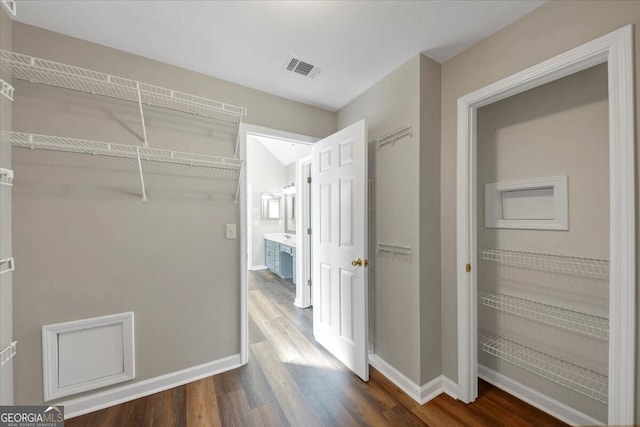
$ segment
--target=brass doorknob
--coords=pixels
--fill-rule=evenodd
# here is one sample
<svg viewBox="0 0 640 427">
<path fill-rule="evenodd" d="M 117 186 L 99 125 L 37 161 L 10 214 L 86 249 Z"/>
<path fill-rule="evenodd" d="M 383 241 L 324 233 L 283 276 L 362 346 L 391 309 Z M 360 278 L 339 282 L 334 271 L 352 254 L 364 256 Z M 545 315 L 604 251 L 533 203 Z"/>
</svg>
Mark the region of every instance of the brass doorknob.
<svg viewBox="0 0 640 427">
<path fill-rule="evenodd" d="M 363 263 L 362 259 L 358 258 L 357 258 L 351 262 L 352 266 L 362 266 L 363 264 Z"/>
</svg>

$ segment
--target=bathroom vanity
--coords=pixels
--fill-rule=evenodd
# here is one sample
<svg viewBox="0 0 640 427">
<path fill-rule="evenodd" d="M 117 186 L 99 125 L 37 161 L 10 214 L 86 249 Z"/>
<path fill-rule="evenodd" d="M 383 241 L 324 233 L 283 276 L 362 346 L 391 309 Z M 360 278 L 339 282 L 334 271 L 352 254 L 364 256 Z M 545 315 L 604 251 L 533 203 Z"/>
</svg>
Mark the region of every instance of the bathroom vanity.
<svg viewBox="0 0 640 427">
<path fill-rule="evenodd" d="M 295 260 L 296 254 L 296 240 L 295 235 L 280 233 L 265 233 L 264 239 L 265 243 L 265 264 L 269 270 L 281 278 L 285 279 L 292 278 L 294 285 L 296 282 L 296 264 Z"/>
</svg>

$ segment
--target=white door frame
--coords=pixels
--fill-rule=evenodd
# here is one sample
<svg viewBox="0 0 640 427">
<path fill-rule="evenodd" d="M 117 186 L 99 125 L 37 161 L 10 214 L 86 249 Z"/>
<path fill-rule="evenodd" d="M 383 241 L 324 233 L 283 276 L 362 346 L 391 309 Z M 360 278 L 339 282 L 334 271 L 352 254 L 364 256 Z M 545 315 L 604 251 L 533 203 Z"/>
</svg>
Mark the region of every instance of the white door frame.
<svg viewBox="0 0 640 427">
<path fill-rule="evenodd" d="M 307 178 L 306 169 L 312 164 L 312 155 L 299 159 L 296 163 L 297 189 L 296 206 L 295 208 L 297 213 L 296 226 L 297 245 L 296 256 L 296 267 L 297 271 L 296 278 L 297 281 L 295 305 L 300 308 L 307 308 L 311 306 L 311 290 L 308 282 L 311 278 L 311 237 L 306 230 L 311 228 L 311 210 L 310 206 L 311 200 L 310 183 L 307 182 Z"/>
<path fill-rule="evenodd" d="M 240 247 L 241 309 L 241 364 L 247 364 L 249 357 L 249 335 L 248 326 L 249 322 L 248 303 L 248 279 L 247 275 L 248 261 L 248 231 L 250 215 L 247 211 L 248 198 L 246 161 L 247 153 L 247 135 L 254 135 L 294 142 L 295 143 L 312 144 L 319 140 L 318 138 L 249 124 L 245 123 L 241 123 L 239 129 L 239 157 L 244 161 L 245 167 L 241 169 L 239 206 L 240 216 Z M 297 233 L 296 245 L 297 243 L 296 253 L 297 257 L 302 244 L 302 237 L 300 233 Z M 300 279 L 302 271 L 297 270 L 297 285 L 301 284 Z M 304 256 L 303 252 L 300 256 Z"/>
<path fill-rule="evenodd" d="M 633 26 L 629 25 L 471 93 L 458 99 L 457 138 L 457 300 L 458 346 L 458 393 L 460 400 L 468 403 L 474 401 L 477 395 L 477 259 L 476 142 L 476 113 L 479 108 L 602 63 L 608 63 L 609 105 L 610 185 L 610 282 L 609 305 L 609 359 L 608 424 L 617 425 L 634 424 L 635 384 L 636 323 L 635 197 L 634 82 Z M 466 263 L 473 265 L 471 273 L 465 272 Z"/>
</svg>

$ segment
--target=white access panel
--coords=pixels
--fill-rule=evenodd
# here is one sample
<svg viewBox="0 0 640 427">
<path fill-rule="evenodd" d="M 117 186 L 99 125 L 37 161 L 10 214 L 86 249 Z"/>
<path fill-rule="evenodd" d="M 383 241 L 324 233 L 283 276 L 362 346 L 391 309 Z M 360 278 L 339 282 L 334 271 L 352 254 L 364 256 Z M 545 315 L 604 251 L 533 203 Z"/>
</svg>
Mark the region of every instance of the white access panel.
<svg viewBox="0 0 640 427">
<path fill-rule="evenodd" d="M 85 383 L 94 379 L 116 375 L 124 372 L 123 349 L 123 334 L 122 325 L 116 324 L 58 334 L 59 375 L 58 386 L 63 387 Z"/>
<path fill-rule="evenodd" d="M 43 364 L 44 400 L 48 401 L 65 396 L 95 389 L 135 378 L 134 329 L 133 312 L 43 326 Z"/>
</svg>

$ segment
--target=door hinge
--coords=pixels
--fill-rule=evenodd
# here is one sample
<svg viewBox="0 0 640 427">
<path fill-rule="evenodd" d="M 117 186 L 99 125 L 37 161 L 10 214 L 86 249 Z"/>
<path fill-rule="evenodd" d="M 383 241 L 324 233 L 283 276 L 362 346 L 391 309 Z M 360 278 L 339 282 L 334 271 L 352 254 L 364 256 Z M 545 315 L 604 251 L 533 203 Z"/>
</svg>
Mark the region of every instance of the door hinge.
<svg viewBox="0 0 640 427">
<path fill-rule="evenodd" d="M 308 279 L 308 286 L 312 286 L 312 280 L 310 279 Z"/>
<path fill-rule="evenodd" d="M 312 234 L 312 229 L 310 228 L 307 229 L 307 234 L 310 235 Z"/>
<path fill-rule="evenodd" d="M 307 183 L 309 183 L 309 185 L 312 181 L 312 179 L 309 175 L 309 177 L 307 177 Z"/>
<path fill-rule="evenodd" d="M 467 263 L 465 269 L 467 273 L 471 272 L 471 264 L 469 263 Z"/>
</svg>

